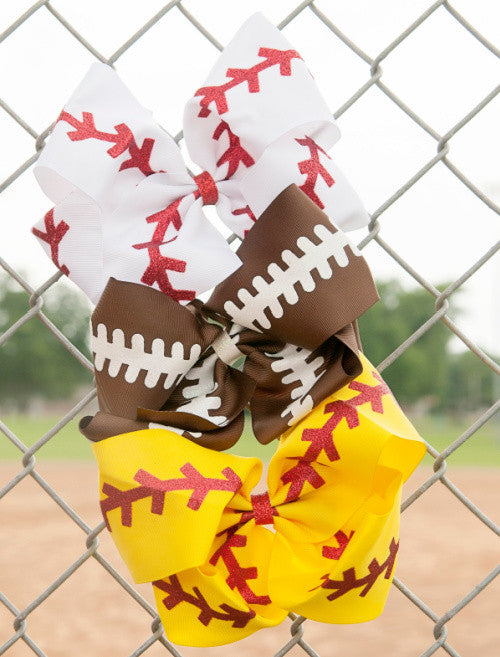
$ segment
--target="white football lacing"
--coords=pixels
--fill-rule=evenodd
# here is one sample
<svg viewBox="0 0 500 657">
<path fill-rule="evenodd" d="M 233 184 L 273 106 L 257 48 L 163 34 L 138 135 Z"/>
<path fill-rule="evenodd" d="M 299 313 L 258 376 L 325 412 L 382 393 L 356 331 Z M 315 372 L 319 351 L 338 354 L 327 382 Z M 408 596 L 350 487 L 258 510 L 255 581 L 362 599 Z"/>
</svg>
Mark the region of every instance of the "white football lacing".
<svg viewBox="0 0 500 657">
<path fill-rule="evenodd" d="M 237 323 L 259 330 L 258 324 L 263 329 L 268 329 L 272 326 L 265 313 L 266 309 L 276 318 L 282 317 L 284 312 L 280 296 L 290 305 L 296 304 L 300 298 L 294 286 L 300 284 L 305 292 L 312 292 L 317 287 L 311 272 L 317 271 L 322 279 L 330 279 L 333 273 L 330 261 L 333 257 L 339 267 L 346 267 L 349 263 L 349 258 L 345 249 L 348 245 L 356 257 L 361 255 L 357 248 L 342 231 L 333 232 L 326 226 L 319 224 L 312 229 L 321 242 L 315 244 L 308 238 L 304 236 L 297 239 L 297 245 L 304 255 L 298 256 L 289 250 L 284 250 L 281 255 L 285 268 L 274 262 L 269 265 L 267 271 L 271 279 L 269 283 L 260 275 L 255 276 L 251 282 L 256 291 L 255 296 L 247 288 L 241 288 L 238 292 L 238 298 L 242 305 L 239 309 L 233 301 L 227 301 L 224 305 L 225 310 Z"/>
<path fill-rule="evenodd" d="M 282 384 L 300 383 L 291 391 L 290 396 L 293 401 L 285 408 L 281 414 L 282 419 L 291 414 L 288 423 L 290 427 L 312 410 L 314 405 L 312 397 L 308 394 L 312 387 L 324 373 L 324 370 L 319 376 L 315 373 L 325 362 L 323 357 L 318 356 L 310 362 L 305 361 L 313 353 L 307 349 L 288 344 L 282 350 L 274 354 L 266 353 L 268 357 L 272 358 L 271 367 L 274 372 L 286 372 L 282 379 Z"/>
<path fill-rule="evenodd" d="M 130 347 L 125 346 L 125 338 L 123 330 L 118 328 L 113 330 L 111 340 L 108 342 L 108 332 L 105 324 L 101 323 L 97 325 L 97 335 L 91 335 L 91 349 L 94 354 L 94 366 L 97 371 L 102 371 L 107 360 L 109 361 L 108 368 L 108 375 L 115 379 L 123 365 L 127 366 L 123 376 L 128 383 L 134 383 L 143 369 L 146 373 L 144 380 L 144 385 L 149 388 L 156 386 L 161 376 L 165 374 L 164 388 L 168 389 L 174 386 L 194 364 L 200 356 L 201 348 L 199 344 L 192 345 L 188 357 L 184 357 L 185 348 L 182 342 L 177 341 L 172 344 L 170 356 L 165 353 L 165 341 L 160 338 L 154 338 L 151 343 L 151 352 L 145 351 L 145 340 L 142 334 L 136 333 L 131 336 Z"/>
</svg>

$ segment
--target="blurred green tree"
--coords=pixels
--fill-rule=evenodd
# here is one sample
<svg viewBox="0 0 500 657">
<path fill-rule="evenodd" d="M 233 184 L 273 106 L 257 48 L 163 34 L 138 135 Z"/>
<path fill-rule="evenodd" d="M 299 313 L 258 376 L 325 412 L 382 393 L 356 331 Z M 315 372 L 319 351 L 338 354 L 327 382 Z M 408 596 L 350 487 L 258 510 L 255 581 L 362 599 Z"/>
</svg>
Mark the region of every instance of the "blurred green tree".
<svg viewBox="0 0 500 657">
<path fill-rule="evenodd" d="M 79 386 L 92 383 L 92 374 L 80 364 L 41 322 L 35 316 L 14 333 L 0 348 L 0 402 L 24 409 L 29 400 L 35 397 L 54 399 L 62 399 L 70 397 Z M 58 283 L 44 295 L 44 312 L 81 352 L 89 358 L 88 339 L 90 309 L 87 303 L 78 295 L 63 284 Z M 14 282 L 6 277 L 0 277 L 0 335 L 29 310 L 29 295 Z"/>
<path fill-rule="evenodd" d="M 397 280 L 391 280 L 376 283 L 381 299 L 360 318 L 359 324 L 363 348 L 368 358 L 376 365 L 382 361 L 434 314 L 434 299 L 423 287 L 405 291 Z M 382 373 L 384 377 L 398 399 L 403 403 L 415 402 L 423 397 L 430 397 L 434 399 L 433 405 L 439 405 L 445 394 L 448 383 L 449 370 L 452 357 L 449 350 L 449 344 L 452 334 L 442 322 L 439 321 L 430 329 Z"/>
<path fill-rule="evenodd" d="M 441 404 L 446 408 L 458 414 L 465 411 L 474 411 L 482 407 L 489 407 L 494 401 L 495 396 L 494 385 L 494 379 L 495 375 L 490 368 L 486 365 L 471 351 L 458 354 L 454 354 L 450 364 L 448 375 L 448 384 Z"/>
</svg>

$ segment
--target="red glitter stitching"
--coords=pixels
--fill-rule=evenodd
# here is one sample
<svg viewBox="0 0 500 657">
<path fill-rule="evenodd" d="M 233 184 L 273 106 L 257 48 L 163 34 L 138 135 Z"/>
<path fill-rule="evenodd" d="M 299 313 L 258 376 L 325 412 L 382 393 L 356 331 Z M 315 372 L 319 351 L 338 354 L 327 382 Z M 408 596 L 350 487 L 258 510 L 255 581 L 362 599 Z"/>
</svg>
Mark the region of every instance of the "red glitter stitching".
<svg viewBox="0 0 500 657">
<path fill-rule="evenodd" d="M 250 219 L 254 222 L 256 221 L 256 218 L 249 206 L 250 205 L 247 205 L 241 208 L 238 208 L 232 211 L 232 214 L 235 216 L 243 215 L 244 214 L 248 215 Z"/>
<path fill-rule="evenodd" d="M 330 159 L 330 157 L 310 136 L 306 136 L 302 139 L 296 138 L 296 141 L 301 145 L 309 148 L 310 154 L 310 158 L 306 160 L 299 162 L 298 167 L 301 174 L 306 174 L 306 181 L 298 187 L 321 209 L 325 207 L 315 190 L 318 176 L 321 176 L 328 187 L 331 187 L 335 181 L 328 171 L 321 163 L 319 156 L 320 151 Z"/>
<path fill-rule="evenodd" d="M 185 602 L 198 608 L 200 612 L 198 619 L 203 625 L 208 626 L 211 620 L 215 619 L 232 622 L 232 627 L 237 628 L 244 628 L 256 615 L 255 611 L 251 610 L 245 611 L 237 609 L 225 603 L 218 606 L 223 611 L 220 611 L 211 607 L 197 586 L 192 588 L 193 594 L 184 591 L 177 575 L 172 575 L 167 579 L 154 581 L 153 585 L 168 594 L 162 601 L 167 610 L 171 610 L 181 602 Z"/>
<path fill-rule="evenodd" d="M 187 504 L 188 508 L 198 510 L 210 491 L 223 491 L 236 492 L 242 485 L 241 479 L 231 468 L 227 467 L 222 470 L 225 479 L 218 479 L 203 476 L 192 464 L 187 463 L 180 468 L 183 478 L 162 480 L 140 468 L 133 479 L 141 484 L 140 486 L 126 490 L 121 490 L 105 482 L 101 491 L 108 496 L 100 502 L 102 514 L 110 532 L 111 530 L 107 513 L 120 507 L 121 513 L 121 524 L 128 527 L 132 526 L 132 505 L 136 500 L 152 497 L 151 513 L 161 515 L 163 511 L 166 492 L 181 490 L 193 490 Z"/>
<path fill-rule="evenodd" d="M 68 123 L 75 129 L 66 133 L 72 141 L 80 141 L 88 139 L 95 139 L 115 144 L 106 151 L 114 159 L 128 150 L 131 158 L 123 162 L 120 167 L 119 171 L 130 168 L 138 168 L 146 177 L 154 172 L 149 163 L 151 153 L 155 140 L 150 138 L 145 138 L 140 149 L 129 127 L 124 123 L 114 126 L 116 133 L 109 133 L 97 130 L 92 112 L 82 112 L 82 122 L 63 109 L 57 120 Z"/>
<path fill-rule="evenodd" d="M 344 418 L 349 429 L 353 429 L 359 425 L 359 416 L 356 407 L 365 403 L 370 403 L 373 411 L 383 415 L 383 407 L 382 396 L 391 394 L 388 387 L 376 371 L 372 371 L 372 376 L 381 382 L 373 386 L 353 380 L 348 387 L 360 393 L 349 400 L 337 400 L 325 405 L 324 413 L 331 413 L 331 416 L 322 427 L 304 429 L 301 440 L 312 442 L 302 458 L 310 462 L 318 459 L 323 450 L 330 461 L 334 461 L 340 458 L 333 441 L 333 431 Z"/>
<path fill-rule="evenodd" d="M 303 457 L 294 457 L 299 462 L 281 477 L 282 483 L 291 483 L 285 502 L 293 501 L 300 495 L 306 482 L 311 483 L 316 489 L 325 483 L 310 463 L 317 460 L 323 451 L 330 462 L 337 461 L 340 457 L 333 441 L 333 431 L 344 418 L 349 429 L 353 429 L 359 425 L 359 415 L 356 407 L 365 403 L 370 403 L 373 411 L 382 414 L 383 410 L 382 396 L 391 394 L 388 387 L 376 371 L 372 371 L 372 376 L 381 382 L 373 386 L 356 381 L 352 381 L 348 387 L 354 390 L 358 390 L 359 394 L 348 400 L 336 400 L 325 405 L 324 412 L 332 414 L 321 428 L 306 428 L 302 433 L 301 440 L 311 442 Z"/>
<path fill-rule="evenodd" d="M 339 560 L 348 545 L 354 534 L 353 529 L 348 537 L 343 531 L 340 530 L 335 533 L 334 537 L 338 543 L 338 547 L 324 545 L 322 548 L 322 556 L 326 558 L 335 560 Z"/>
<path fill-rule="evenodd" d="M 67 265 L 59 263 L 59 246 L 64 236 L 69 229 L 69 225 L 65 221 L 61 220 L 56 227 L 54 220 L 54 209 L 50 209 L 44 216 L 45 233 L 34 227 L 32 230 L 33 234 L 43 241 L 49 244 L 51 252 L 51 258 L 58 269 L 66 275 L 70 274 Z"/>
<path fill-rule="evenodd" d="M 146 177 L 154 173 L 155 173 L 150 164 L 150 159 L 155 140 L 151 138 L 145 138 L 140 149 L 133 138 L 128 147 L 130 157 L 131 158 L 123 162 L 120 166 L 119 171 L 131 168 L 138 168 Z"/>
<path fill-rule="evenodd" d="M 241 162 L 247 169 L 255 163 L 251 155 L 241 146 L 239 137 L 232 132 L 228 124 L 222 120 L 216 128 L 212 136 L 213 140 L 218 140 L 225 131 L 229 140 L 229 146 L 220 157 L 217 162 L 217 167 L 228 162 L 228 170 L 226 175 L 226 179 L 232 177 L 237 170 Z"/>
<path fill-rule="evenodd" d="M 390 579 L 394 567 L 397 554 L 399 547 L 399 540 L 397 543 L 393 537 L 389 547 L 389 555 L 381 565 L 375 557 L 368 566 L 368 574 L 361 578 L 356 578 L 356 574 L 354 566 L 344 571 L 342 580 L 334 580 L 330 579 L 328 574 L 321 578 L 325 580 L 319 587 L 330 590 L 334 590 L 334 592 L 328 595 L 327 599 L 331 601 L 335 600 L 352 590 L 363 587 L 358 596 L 365 597 L 378 579 L 385 572 L 384 579 Z"/>
<path fill-rule="evenodd" d="M 142 249 L 147 248 L 150 263 L 143 274 L 141 280 L 145 284 L 151 286 L 156 282 L 160 290 L 176 301 L 185 300 L 193 300 L 196 294 L 195 290 L 180 290 L 173 288 L 168 277 L 167 271 L 185 272 L 187 262 L 181 260 L 164 256 L 160 253 L 160 247 L 168 242 L 164 241 L 165 234 L 171 223 L 177 231 L 181 228 L 182 222 L 178 207 L 183 199 L 182 196 L 162 210 L 147 217 L 145 221 L 149 223 L 158 222 L 150 242 L 132 245 L 136 249 Z"/>
<path fill-rule="evenodd" d="M 349 388 L 355 390 L 359 391 L 360 394 L 350 400 L 349 403 L 354 403 L 356 406 L 365 403 L 371 403 L 372 411 L 382 414 L 384 413 L 382 398 L 385 395 L 390 395 L 392 398 L 392 393 L 378 372 L 372 370 L 371 375 L 378 380 L 380 384 L 373 386 L 357 381 L 353 381 L 349 384 Z"/>
<path fill-rule="evenodd" d="M 316 471 L 310 463 L 301 457 L 292 457 L 297 461 L 296 465 L 284 473 L 281 478 L 283 484 L 291 483 L 284 503 L 295 501 L 300 495 L 304 486 L 308 481 L 316 490 L 326 483 Z"/>
<path fill-rule="evenodd" d="M 278 64 L 281 76 L 291 76 L 291 60 L 295 58 L 302 59 L 296 50 L 283 50 L 261 47 L 258 53 L 259 57 L 264 57 L 262 61 L 247 69 L 241 69 L 231 68 L 227 69 L 226 75 L 230 80 L 220 85 L 202 87 L 195 92 L 194 96 L 202 96 L 200 103 L 201 108 L 198 117 L 208 117 L 211 112 L 209 106 L 211 102 L 215 102 L 218 114 L 223 114 L 228 111 L 226 92 L 232 88 L 243 83 L 247 83 L 249 93 L 256 93 L 260 91 L 259 73 Z"/>
<path fill-rule="evenodd" d="M 255 579 L 259 576 L 257 567 L 251 567 L 245 568 L 241 567 L 232 551 L 232 548 L 245 546 L 247 542 L 247 537 L 242 535 L 236 534 L 235 531 L 229 533 L 226 541 L 215 551 L 210 560 L 211 565 L 216 565 L 220 558 L 229 572 L 226 582 L 232 590 L 236 588 L 247 603 L 252 604 L 266 605 L 271 603 L 269 596 L 260 596 L 255 594 L 247 584 L 247 580 Z"/>
</svg>

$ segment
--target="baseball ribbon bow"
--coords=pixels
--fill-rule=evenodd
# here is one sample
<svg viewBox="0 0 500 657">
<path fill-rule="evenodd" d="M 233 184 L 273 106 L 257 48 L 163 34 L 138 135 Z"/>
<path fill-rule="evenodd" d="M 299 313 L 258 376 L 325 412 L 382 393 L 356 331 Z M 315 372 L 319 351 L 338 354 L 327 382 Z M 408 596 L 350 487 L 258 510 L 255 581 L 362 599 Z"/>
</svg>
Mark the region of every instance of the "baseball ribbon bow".
<svg viewBox="0 0 500 657">
<path fill-rule="evenodd" d="M 294 182 L 341 228 L 349 230 L 367 224 L 368 217 L 353 189 L 325 151 L 340 137 L 338 129 L 303 60 L 281 33 L 260 14 L 255 14 L 241 28 L 219 58 L 206 81 L 185 106 L 184 135 L 189 156 L 203 171 L 192 178 L 173 139 L 155 122 L 150 111 L 141 106 L 109 65 L 94 64 L 64 107 L 34 170 L 41 187 L 56 205 L 33 229 L 52 261 L 96 302 L 110 277 L 153 286 L 184 304 L 223 280 L 239 266 L 241 262 L 203 213 L 203 205 L 215 205 L 222 222 L 243 238 L 277 195 Z"/>
</svg>

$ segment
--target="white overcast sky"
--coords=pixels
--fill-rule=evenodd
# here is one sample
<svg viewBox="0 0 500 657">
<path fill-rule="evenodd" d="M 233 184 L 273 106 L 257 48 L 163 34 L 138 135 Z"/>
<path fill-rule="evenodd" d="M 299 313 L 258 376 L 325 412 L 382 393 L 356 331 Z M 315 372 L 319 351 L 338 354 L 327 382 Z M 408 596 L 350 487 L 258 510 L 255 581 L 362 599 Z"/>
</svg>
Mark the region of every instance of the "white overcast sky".
<svg viewBox="0 0 500 657">
<path fill-rule="evenodd" d="M 444 134 L 499 84 L 500 62 L 441 7 L 382 63 L 384 83 L 440 134 Z M 381 216 L 382 237 L 423 276 L 434 283 L 455 279 L 474 263 L 500 236 L 498 216 L 477 199 L 441 162 Z M 375 86 L 338 120 L 343 137 L 330 153 L 358 191 L 368 210 L 372 213 L 436 153 L 436 143 Z M 52 122 L 94 58 L 43 7 L 0 45 L 0 97 L 39 133 Z M 158 121 L 174 135 L 180 130 L 184 103 L 202 83 L 218 52 L 177 9 L 173 9 L 119 59 L 115 68 L 142 103 L 153 110 Z M 303 56 L 333 112 L 338 109 L 369 77 L 369 66 L 333 35 L 309 9 L 284 29 L 284 34 Z M 0 196 L 1 256 L 15 267 L 23 269 L 31 283 L 38 286 L 54 269 L 29 231 L 36 219 L 50 207 L 29 169 Z M 340 29 L 373 58 L 432 4 L 430 0 L 319 0 L 316 4 Z M 166 3 L 159 0 L 54 0 L 50 3 L 100 52 L 108 57 Z M 500 203 L 500 95 L 451 140 L 450 160 L 484 192 Z M 498 300 L 500 265 L 498 257 L 486 265 L 465 284 L 459 303 L 469 311 L 457 322 L 475 342 L 498 353 L 494 338 L 499 319 Z M 224 45 L 242 22 L 255 11 L 261 11 L 276 24 L 297 6 L 297 0 L 185 0 L 184 6 Z M 0 182 L 34 153 L 34 139 L 0 108 Z M 500 36 L 500 3 L 496 0 L 456 0 L 452 5 L 492 42 Z M 398 277 L 409 288 L 413 280 L 373 242 L 364 251 L 376 278 Z M 30 0 L 0 1 L 0 33 L 34 2 Z M 354 236 L 358 241 L 363 237 L 363 230 Z"/>
</svg>

